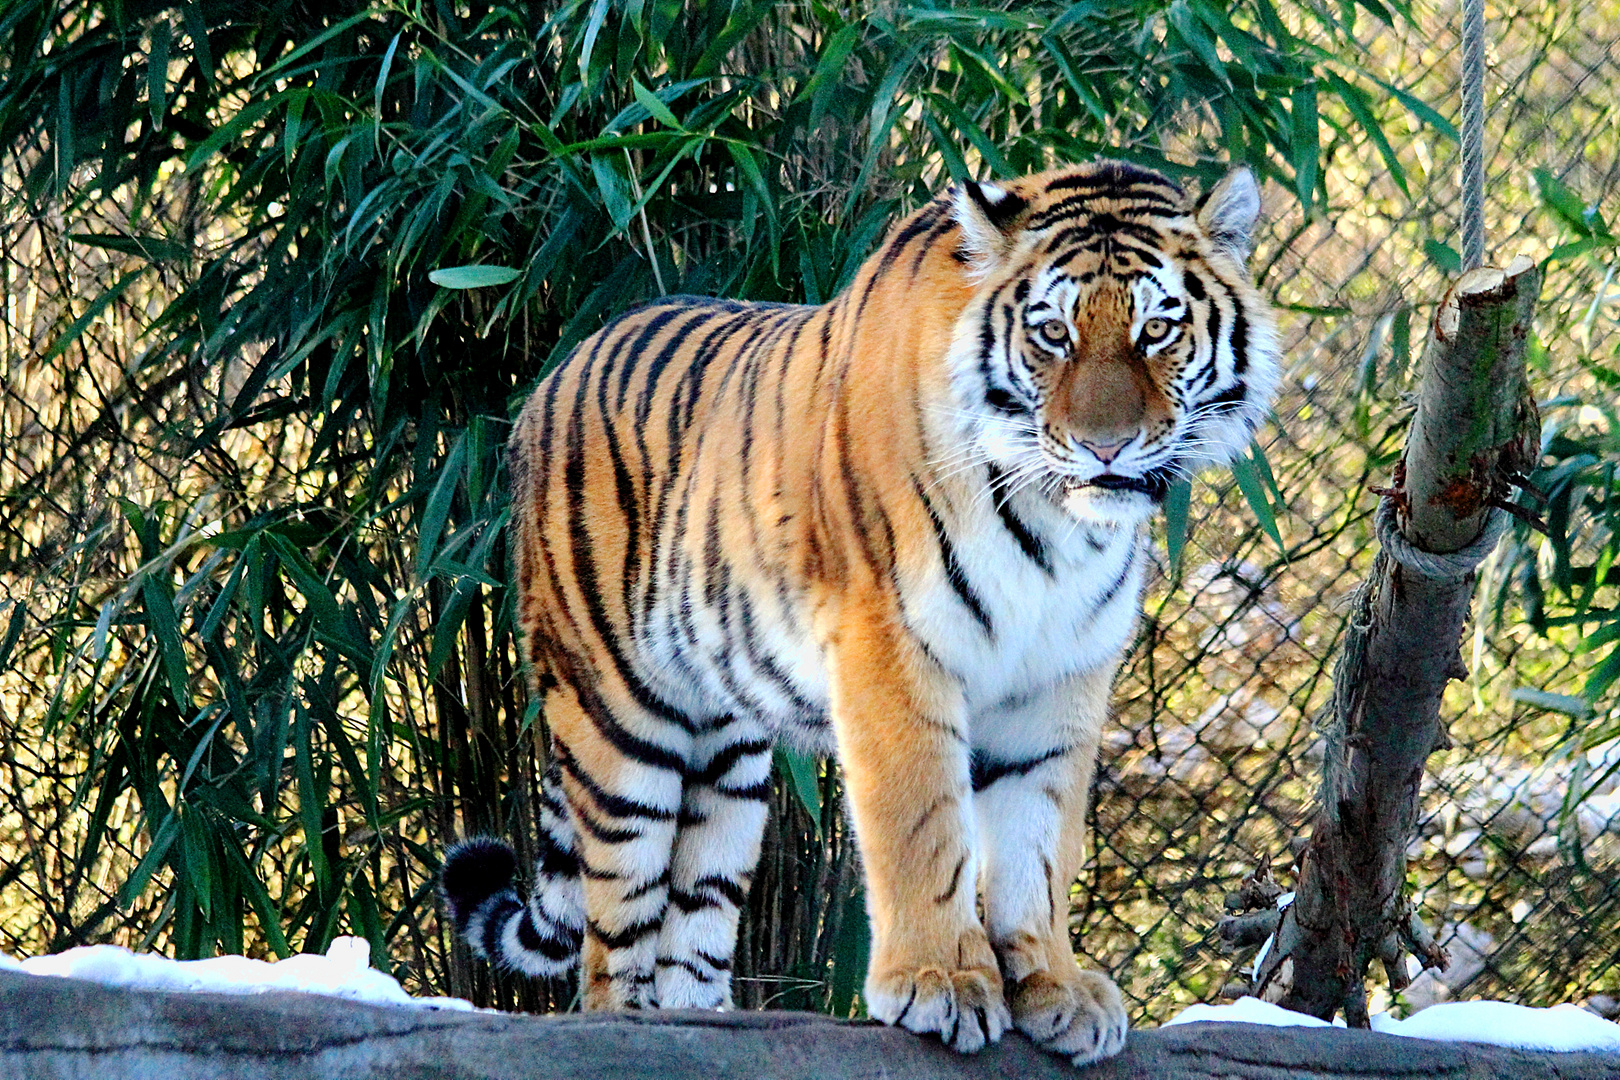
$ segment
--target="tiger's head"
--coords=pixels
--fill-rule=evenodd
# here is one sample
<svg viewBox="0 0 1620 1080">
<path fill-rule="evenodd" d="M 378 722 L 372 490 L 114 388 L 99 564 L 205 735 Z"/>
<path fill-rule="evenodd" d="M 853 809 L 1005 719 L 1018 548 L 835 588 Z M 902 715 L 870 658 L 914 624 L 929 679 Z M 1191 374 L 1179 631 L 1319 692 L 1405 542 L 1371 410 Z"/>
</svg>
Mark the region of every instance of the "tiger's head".
<svg viewBox="0 0 1620 1080">
<path fill-rule="evenodd" d="M 1019 487 L 1039 489 L 1074 517 L 1123 523 L 1143 520 L 1162 501 L 1172 481 L 1204 465 L 1225 463 L 1245 448 L 1268 407 L 1279 372 L 1275 318 L 1244 267 L 1260 203 L 1255 181 L 1246 169 L 1235 170 L 1197 200 L 1161 175 L 1124 163 L 1106 162 L 1040 174 L 1005 184 L 960 184 L 952 195 L 962 263 L 976 291 L 955 327 L 950 366 L 953 408 L 974 455 Z"/>
</svg>

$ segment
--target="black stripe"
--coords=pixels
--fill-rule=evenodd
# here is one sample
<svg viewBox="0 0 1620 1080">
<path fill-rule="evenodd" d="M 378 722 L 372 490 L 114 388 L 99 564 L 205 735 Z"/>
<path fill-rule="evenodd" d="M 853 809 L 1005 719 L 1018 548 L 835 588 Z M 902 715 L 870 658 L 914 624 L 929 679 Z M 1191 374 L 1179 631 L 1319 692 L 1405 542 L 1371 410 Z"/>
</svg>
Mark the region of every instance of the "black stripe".
<svg viewBox="0 0 1620 1080">
<path fill-rule="evenodd" d="M 578 854 L 560 844 L 542 830 L 537 837 L 537 843 L 541 850 L 537 862 L 537 869 L 540 874 L 562 877 L 573 877 L 578 875 Z"/>
<path fill-rule="evenodd" d="M 934 897 L 935 903 L 940 904 L 946 903 L 953 898 L 957 891 L 966 858 L 965 853 L 960 856 L 952 874 L 949 885 L 944 892 Z"/>
<path fill-rule="evenodd" d="M 717 971 L 726 971 L 731 969 L 732 964 L 729 958 L 719 958 L 700 950 L 694 949 L 693 954 Z"/>
<path fill-rule="evenodd" d="M 1163 234 L 1152 226 L 1143 223 L 1121 219 L 1111 214 L 1098 214 L 1080 223 L 1066 227 L 1052 236 L 1045 245 L 1045 251 L 1056 253 L 1065 249 L 1086 250 L 1115 239 L 1135 239 L 1156 249 L 1162 244 Z M 1074 254 L 1070 251 L 1065 257 Z"/>
<path fill-rule="evenodd" d="M 573 816 L 575 820 L 598 841 L 608 844 L 619 844 L 642 838 L 643 834 L 638 830 L 631 828 L 611 828 L 598 822 L 587 812 L 582 809 Z"/>
<path fill-rule="evenodd" d="M 1112 601 L 1122 588 L 1130 576 L 1135 565 L 1137 552 L 1134 547 L 1122 568 L 1118 577 L 1097 601 L 1094 612 L 1099 610 Z M 1162 499 L 1162 495 L 1156 497 Z"/>
<path fill-rule="evenodd" d="M 656 877 L 645 882 L 622 895 L 621 902 L 629 902 L 640 899 L 669 884 L 670 878 L 669 872 L 667 868 Z"/>
<path fill-rule="evenodd" d="M 767 753 L 771 748 L 771 744 L 763 740 L 745 740 L 730 744 L 717 752 L 702 769 L 688 773 L 686 780 L 688 784 L 713 785 L 730 771 L 740 759 L 746 756 Z"/>
<path fill-rule="evenodd" d="M 901 1024 L 915 1001 L 917 993 L 917 984 L 915 980 L 911 980 L 911 989 L 907 1001 L 893 1022 L 897 1026 Z"/>
<path fill-rule="evenodd" d="M 1233 411 L 1245 403 L 1247 387 L 1243 381 L 1239 380 L 1236 384 L 1201 404 L 1205 406 L 1214 406 L 1221 411 Z"/>
<path fill-rule="evenodd" d="M 1230 346 L 1233 354 L 1233 374 L 1242 377 L 1248 365 L 1248 322 L 1243 310 L 1241 299 L 1233 292 L 1233 303 L 1234 307 Z"/>
<path fill-rule="evenodd" d="M 577 933 L 569 937 L 560 937 L 549 934 L 542 934 L 535 924 L 529 911 L 525 910 L 519 922 L 517 934 L 519 944 L 526 951 L 539 954 L 554 962 L 564 962 L 572 959 L 578 952 L 579 939 Z"/>
<path fill-rule="evenodd" d="M 1011 776 L 1024 776 L 1045 763 L 1065 756 L 1075 748 L 1068 746 L 1058 746 L 1034 757 L 1018 761 L 992 761 L 981 751 L 973 751 L 970 761 L 970 774 L 973 792 L 982 791 L 1004 778 Z"/>
<path fill-rule="evenodd" d="M 656 961 L 657 967 L 676 967 L 687 971 L 702 983 L 712 983 L 716 980 L 717 976 L 700 968 L 688 961 L 680 959 L 659 957 Z"/>
<path fill-rule="evenodd" d="M 604 930 L 595 920 L 587 920 L 587 928 L 590 934 L 610 949 L 620 949 L 633 945 L 643 938 L 659 931 L 663 921 L 661 917 L 654 920 L 633 923 L 616 932 Z"/>
<path fill-rule="evenodd" d="M 693 885 L 694 889 L 705 889 L 715 891 L 736 906 L 741 907 L 747 900 L 745 887 L 727 878 L 716 875 L 710 875 L 697 880 Z"/>
<path fill-rule="evenodd" d="M 665 821 L 674 819 L 674 812 L 645 804 L 626 797 L 613 794 L 600 787 L 595 780 L 578 767 L 570 754 L 560 758 L 563 767 L 580 785 L 602 811 L 612 816 L 622 818 L 637 818 Z"/>
<path fill-rule="evenodd" d="M 746 592 L 738 594 L 738 611 L 741 634 L 745 653 L 752 668 L 766 678 L 783 698 L 799 713 L 805 715 L 820 714 L 821 710 L 801 694 L 796 686 L 768 652 L 760 649 L 755 629 L 753 607 Z"/>
<path fill-rule="evenodd" d="M 1024 225 L 1025 230 L 1034 231 L 1050 227 L 1065 220 L 1081 217 L 1092 212 L 1093 204 L 1102 199 L 1114 199 L 1123 201 L 1122 197 L 1099 191 L 1067 196 L 1029 218 Z M 1127 214 L 1134 218 L 1170 220 L 1183 216 L 1179 209 L 1169 204 L 1150 199 L 1114 208 L 1117 213 Z"/>
<path fill-rule="evenodd" d="M 952 229 L 956 227 L 956 222 L 947 215 L 937 222 L 922 243 L 918 245 L 918 249 L 912 261 L 910 272 L 910 277 L 914 279 L 920 270 L 922 263 L 934 244 Z"/>
<path fill-rule="evenodd" d="M 1222 315 L 1219 303 L 1217 298 L 1212 297 L 1207 304 L 1208 316 L 1206 323 L 1206 331 L 1210 345 L 1210 354 L 1208 362 L 1211 381 L 1218 371 L 1219 359 L 1219 350 L 1222 320 Z"/>
<path fill-rule="evenodd" d="M 891 567 L 893 555 L 892 530 L 883 509 L 863 497 L 860 482 L 853 467 L 848 436 L 848 400 L 840 400 L 837 405 L 838 413 L 834 433 L 839 460 L 840 476 L 851 524 L 867 564 L 885 573 Z M 873 534 L 873 524 L 881 525 L 888 541 L 886 546 L 879 545 Z M 871 521 L 869 510 L 875 512 L 878 521 Z"/>
<path fill-rule="evenodd" d="M 631 350 L 631 356 L 620 370 L 614 405 L 615 411 L 623 411 L 631 378 L 641 365 L 642 350 L 664 327 L 679 317 L 693 312 L 693 304 L 671 305 L 647 318 L 640 335 Z M 684 327 L 672 334 L 660 351 L 659 356 L 665 359 L 679 349 L 685 338 Z M 659 370 L 662 365 L 658 365 L 653 371 Z"/>
<path fill-rule="evenodd" d="M 1047 186 L 1047 192 L 1097 185 L 1134 191 L 1142 186 L 1169 189 L 1179 198 L 1184 196 L 1179 187 L 1168 178 L 1155 171 L 1121 161 L 1109 161 L 1050 181 Z"/>
<path fill-rule="evenodd" d="M 1050 556 L 1044 545 L 1028 528 L 1011 507 L 1011 493 L 1009 489 L 1009 480 L 1004 470 L 992 462 L 989 467 L 992 502 L 1003 524 L 1025 555 L 1049 576 L 1053 576 L 1054 570 Z"/>
<path fill-rule="evenodd" d="M 913 476 L 913 485 L 917 495 L 921 499 L 935 535 L 936 542 L 949 584 L 988 636 L 995 636 L 990 617 L 967 579 L 943 522 L 919 481 Z"/>
<path fill-rule="evenodd" d="M 679 420 L 679 410 L 672 399 L 666 418 L 667 458 L 649 530 L 654 537 L 662 536 L 670 502 L 680 478 L 684 429 Z M 701 385 L 702 373 L 719 353 L 729 339 L 744 328 L 747 321 L 733 317 L 720 320 L 696 347 L 673 390 L 673 397 L 677 397 L 689 380 Z M 664 553 L 665 571 L 672 580 L 675 576 L 674 563 L 686 532 L 687 501 L 678 501 L 674 534 Z M 659 553 L 654 551 L 653 572 L 648 575 L 641 604 L 642 619 L 646 619 L 662 595 L 658 569 Z M 638 406 L 638 418 L 642 426 L 647 422 L 648 413 Z M 651 385 L 642 395 L 650 410 Z"/>
<path fill-rule="evenodd" d="M 481 943 L 484 954 L 491 959 L 499 959 L 502 954 L 500 946 L 506 923 L 524 908 L 515 892 L 510 889 L 498 896 L 495 903 L 489 906 L 482 926 Z"/>
<path fill-rule="evenodd" d="M 905 247 L 914 239 L 929 231 L 945 211 L 945 204 L 936 201 L 918 212 L 917 217 L 900 229 L 892 240 L 886 245 L 879 262 L 865 284 L 854 315 L 854 325 L 859 325 L 867 302 L 880 281 L 885 277 Z"/>
<path fill-rule="evenodd" d="M 735 787 L 716 785 L 710 789 L 716 793 L 733 799 L 751 801 L 766 801 L 770 798 L 772 791 L 772 784 L 768 781 L 761 781 L 754 784 L 741 787 Z"/>
</svg>

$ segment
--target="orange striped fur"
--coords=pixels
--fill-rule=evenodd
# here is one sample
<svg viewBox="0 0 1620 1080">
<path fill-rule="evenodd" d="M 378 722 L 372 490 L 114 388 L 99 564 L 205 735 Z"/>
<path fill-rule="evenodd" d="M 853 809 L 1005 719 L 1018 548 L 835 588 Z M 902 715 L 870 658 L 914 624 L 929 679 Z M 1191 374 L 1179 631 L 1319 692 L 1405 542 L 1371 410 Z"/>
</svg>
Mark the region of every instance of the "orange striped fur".
<svg viewBox="0 0 1620 1080">
<path fill-rule="evenodd" d="M 1011 1026 L 1080 1063 L 1122 1047 L 1126 1015 L 1112 982 L 1075 964 L 1067 924 L 1069 890 L 1083 863 L 1085 805 L 1112 677 L 1132 634 L 1145 557 L 1144 524 L 1174 478 L 1242 450 L 1267 405 L 1277 373 L 1273 318 L 1243 268 L 1259 196 L 1241 169 L 1196 203 L 1160 175 L 1112 162 L 952 190 L 900 223 L 840 296 L 817 308 L 678 296 L 650 303 L 594 334 L 536 388 L 510 442 L 517 611 L 552 742 L 535 889 L 526 900 L 513 889 L 510 852 L 484 839 L 452 851 L 443 883 L 459 928 L 484 956 L 541 975 L 566 970 L 581 952 L 587 1008 L 726 1006 L 738 915 L 759 853 L 775 740 L 839 757 L 862 855 L 874 942 L 864 1001 L 871 1014 L 972 1052 Z"/>
</svg>

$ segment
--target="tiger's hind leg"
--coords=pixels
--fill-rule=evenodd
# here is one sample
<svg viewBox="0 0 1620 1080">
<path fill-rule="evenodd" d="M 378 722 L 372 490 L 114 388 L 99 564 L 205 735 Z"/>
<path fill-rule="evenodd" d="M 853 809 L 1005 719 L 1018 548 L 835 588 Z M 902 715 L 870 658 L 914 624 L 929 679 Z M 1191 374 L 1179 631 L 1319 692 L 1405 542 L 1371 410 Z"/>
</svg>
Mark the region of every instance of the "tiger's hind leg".
<svg viewBox="0 0 1620 1080">
<path fill-rule="evenodd" d="M 682 800 L 682 785 L 692 749 L 691 732 L 671 718 L 651 715 L 630 702 L 610 705 L 597 698 L 585 709 L 575 689 L 564 685 L 547 695 L 546 714 L 569 808 L 576 824 L 586 920 L 581 960 L 584 1007 L 589 1011 L 656 1007 L 660 1004 L 655 989 L 657 947 L 669 904 L 670 865 Z"/>
<path fill-rule="evenodd" d="M 687 774 L 670 872 L 670 906 L 658 938 L 656 988 L 658 1004 L 665 1008 L 722 1008 L 731 1006 L 731 964 L 736 945 L 739 916 L 759 857 L 771 786 L 771 741 L 765 727 L 756 720 L 726 717 L 696 736 L 692 770 Z"/>
</svg>

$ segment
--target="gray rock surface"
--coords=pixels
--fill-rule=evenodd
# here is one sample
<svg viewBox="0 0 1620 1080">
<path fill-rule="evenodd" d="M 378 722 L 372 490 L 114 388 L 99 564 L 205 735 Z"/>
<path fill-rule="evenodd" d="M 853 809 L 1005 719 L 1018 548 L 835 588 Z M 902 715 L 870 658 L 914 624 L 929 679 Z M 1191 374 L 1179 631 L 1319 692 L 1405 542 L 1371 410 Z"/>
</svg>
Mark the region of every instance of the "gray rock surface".
<svg viewBox="0 0 1620 1080">
<path fill-rule="evenodd" d="M 1437 1080 L 1620 1080 L 1620 1055 L 1534 1053 L 1474 1045 L 1437 1043 L 1355 1031 L 1203 1023 L 1133 1033 L 1123 1055 L 1080 1071 L 1013 1035 L 975 1057 L 965 1058 L 898 1030 L 795 1013 L 660 1013 L 548 1017 L 393 1009 L 293 993 L 250 995 L 185 994 L 107 987 L 84 981 L 0 971 L 0 1077 L 10 1080 L 149 1078 L 153 1080 L 290 1080 L 396 1078 L 403 1080 L 596 1080 L 834 1080 L 1014 1077 L 1179 1080 L 1263 1080 L 1409 1078 Z"/>
</svg>

